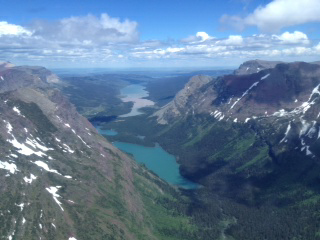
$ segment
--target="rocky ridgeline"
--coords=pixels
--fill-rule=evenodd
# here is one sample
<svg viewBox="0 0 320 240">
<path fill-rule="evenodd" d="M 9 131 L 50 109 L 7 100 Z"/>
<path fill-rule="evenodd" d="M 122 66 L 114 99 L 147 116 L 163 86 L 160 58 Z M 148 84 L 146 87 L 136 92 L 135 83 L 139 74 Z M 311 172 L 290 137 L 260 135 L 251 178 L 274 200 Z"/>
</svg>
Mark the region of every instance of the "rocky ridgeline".
<svg viewBox="0 0 320 240">
<path fill-rule="evenodd" d="M 147 231 L 148 239 L 153 239 L 152 232 L 149 228 L 149 223 L 143 221 L 144 207 L 139 195 L 133 183 L 134 175 L 133 171 L 138 172 L 138 167 L 134 161 L 114 147 L 101 136 L 97 132 L 87 119 L 78 114 L 75 108 L 52 84 L 60 84 L 59 78 L 45 68 L 39 67 L 17 67 L 4 65 L 0 73 L 0 224 L 1 236 L 11 239 L 107 239 L 113 236 L 126 239 L 138 239 L 129 229 L 139 224 L 139 232 Z M 149 182 L 144 177 L 140 176 L 141 181 Z M 153 186 L 150 181 L 147 186 Z M 133 224 L 131 218 L 135 219 Z"/>
<path fill-rule="evenodd" d="M 279 134 L 279 139 L 275 140 L 274 144 L 288 144 L 295 141 L 294 147 L 311 157 L 316 157 L 316 143 L 320 136 L 320 68 L 319 64 L 301 62 L 287 63 L 260 61 L 255 60 L 244 63 L 240 67 L 233 75 L 228 75 L 212 79 L 208 77 L 202 76 L 193 77 L 183 90 L 179 92 L 173 101 L 165 106 L 154 114 L 157 118 L 158 124 L 172 124 L 177 121 L 191 116 L 206 115 L 211 117 L 213 121 L 230 122 L 236 124 L 246 124 L 249 126 L 254 123 L 266 125 L 270 124 L 275 134 Z M 243 69 L 248 67 L 254 69 L 253 73 L 246 75 Z M 256 70 L 258 65 L 260 69 Z M 194 86 L 192 89 L 190 85 Z"/>
<path fill-rule="evenodd" d="M 240 65 L 240 67 L 236 70 L 234 72 L 235 75 L 246 75 L 259 72 L 259 71 L 267 69 L 273 68 L 278 64 L 283 62 L 277 61 L 273 61 L 255 60 L 249 60 L 251 61 L 247 61 Z"/>
</svg>

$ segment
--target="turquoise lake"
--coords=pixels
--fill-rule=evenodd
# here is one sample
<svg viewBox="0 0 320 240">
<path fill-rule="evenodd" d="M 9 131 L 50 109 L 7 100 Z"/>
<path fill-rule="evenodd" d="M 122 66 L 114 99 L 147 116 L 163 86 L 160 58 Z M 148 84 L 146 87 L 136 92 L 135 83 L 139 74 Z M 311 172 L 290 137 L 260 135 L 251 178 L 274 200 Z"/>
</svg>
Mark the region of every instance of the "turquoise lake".
<svg viewBox="0 0 320 240">
<path fill-rule="evenodd" d="M 152 171 L 156 174 L 161 178 L 171 184 L 187 189 L 195 189 L 200 187 L 200 185 L 196 183 L 190 181 L 186 179 L 180 174 L 179 169 L 179 165 L 176 161 L 175 157 L 167 152 L 158 144 L 154 147 L 147 147 L 140 145 L 123 142 L 114 142 L 113 145 L 123 151 L 132 155 L 137 162 L 145 164 L 148 169 Z M 148 96 L 149 94 L 145 89 L 143 85 L 133 84 L 121 89 L 121 100 L 125 102 L 133 102 L 134 104 L 131 110 L 131 112 L 118 117 L 130 117 L 142 114 L 138 109 L 142 107 L 154 105 L 154 102 L 143 98 Z M 110 136 L 114 136 L 118 134 L 115 130 L 107 130 L 103 129 L 98 125 L 94 125 L 100 134 Z M 145 136 L 138 135 L 137 138 L 144 139 Z"/>
<path fill-rule="evenodd" d="M 147 147 L 135 144 L 128 143 L 122 142 L 113 142 L 114 146 L 125 152 L 132 154 L 134 158 L 137 162 L 145 164 L 147 168 L 156 173 L 159 177 L 172 184 L 187 189 L 194 189 L 199 187 L 199 185 L 186 179 L 180 175 L 179 169 L 179 165 L 176 161 L 175 157 L 167 152 L 158 144 L 154 147 Z"/>
</svg>

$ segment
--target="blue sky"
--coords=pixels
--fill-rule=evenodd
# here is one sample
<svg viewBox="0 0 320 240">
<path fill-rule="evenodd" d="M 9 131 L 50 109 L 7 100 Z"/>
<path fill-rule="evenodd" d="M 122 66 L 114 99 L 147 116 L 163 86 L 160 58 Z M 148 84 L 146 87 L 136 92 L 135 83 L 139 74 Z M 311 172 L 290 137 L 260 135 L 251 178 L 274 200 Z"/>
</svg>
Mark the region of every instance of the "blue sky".
<svg viewBox="0 0 320 240">
<path fill-rule="evenodd" d="M 0 12 L 0 61 L 8 60 L 16 64 L 43 65 L 47 67 L 101 67 L 112 68 L 145 67 L 193 67 L 197 68 L 223 66 L 235 66 L 249 59 L 259 59 L 291 61 L 313 61 L 320 60 L 320 0 L 216 0 L 161 0 L 133 0 L 77 1 L 18 0 L 4 1 L 0 0 L 1 7 Z"/>
</svg>

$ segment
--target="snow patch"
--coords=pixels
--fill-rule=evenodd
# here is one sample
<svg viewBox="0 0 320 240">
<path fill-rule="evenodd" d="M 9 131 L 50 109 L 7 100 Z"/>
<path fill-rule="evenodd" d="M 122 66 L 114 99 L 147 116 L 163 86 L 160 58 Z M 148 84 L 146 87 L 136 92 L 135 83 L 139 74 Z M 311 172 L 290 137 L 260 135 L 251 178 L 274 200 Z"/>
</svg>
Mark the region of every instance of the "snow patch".
<svg viewBox="0 0 320 240">
<path fill-rule="evenodd" d="M 306 120 L 302 119 L 301 121 L 302 125 L 299 135 L 300 139 L 301 137 L 301 136 L 305 134 L 309 128 L 310 126 L 310 122 L 309 124 Z"/>
<path fill-rule="evenodd" d="M 247 95 L 252 88 L 258 85 L 259 81 L 258 81 L 254 83 L 242 94 L 242 96 L 235 101 L 231 107 L 230 110 L 245 96 Z M 262 77 L 261 80 L 263 79 Z"/>
<path fill-rule="evenodd" d="M 263 80 L 269 77 L 270 75 L 270 73 L 267 74 L 260 79 Z"/>
<path fill-rule="evenodd" d="M 14 108 L 13 106 L 13 111 L 15 111 L 18 115 L 22 116 L 22 115 L 19 109 L 15 106 Z"/>
<path fill-rule="evenodd" d="M 73 151 L 67 144 L 63 144 L 64 147 L 65 145 L 66 150 L 70 153 L 74 153 L 74 149 Z"/>
<path fill-rule="evenodd" d="M 61 174 L 56 170 L 52 169 L 49 168 L 47 164 L 41 161 L 35 161 L 37 162 L 32 162 L 41 168 L 48 172 L 51 172 L 59 175 L 63 175 Z"/>
<path fill-rule="evenodd" d="M 42 145 L 37 141 L 36 140 L 27 138 L 26 141 L 26 143 L 36 149 L 38 148 L 39 149 L 46 152 L 46 151 L 53 150 L 55 149 L 51 148 L 47 148 L 46 146 Z"/>
<path fill-rule="evenodd" d="M 59 206 L 62 211 L 64 211 L 64 210 L 61 205 L 63 204 L 57 199 L 61 197 L 61 196 L 57 194 L 57 192 L 61 186 L 52 187 L 54 186 L 47 188 L 45 189 L 52 195 L 54 200 Z"/>
<path fill-rule="evenodd" d="M 281 141 L 280 142 L 280 143 L 284 141 L 287 137 L 288 133 L 290 132 L 291 126 L 291 120 L 288 125 L 286 130 L 285 135 Z"/>
<path fill-rule="evenodd" d="M 7 139 L 7 141 L 11 143 L 15 148 L 19 149 L 18 151 L 19 153 L 24 155 L 29 156 L 33 154 L 34 154 L 40 157 L 45 156 L 47 155 L 40 151 L 35 151 L 28 147 L 24 144 L 18 142 L 12 134 L 10 135 L 14 138 L 12 139 Z"/>
<path fill-rule="evenodd" d="M 17 205 L 19 204 L 14 204 L 19 207 L 20 207 L 21 211 L 23 211 L 24 207 L 24 203 L 20 203 L 22 204 Z"/>
<path fill-rule="evenodd" d="M 278 111 L 273 113 L 273 116 L 280 117 L 281 117 L 285 116 L 289 113 L 287 112 L 283 109 L 282 109 Z"/>
<path fill-rule="evenodd" d="M 78 134 L 77 137 L 81 140 L 84 145 L 86 145 L 88 148 L 92 148 L 89 146 L 88 145 Z"/>
<path fill-rule="evenodd" d="M 31 174 L 30 173 L 30 178 L 26 177 L 23 178 L 23 179 L 26 183 L 31 184 L 33 180 L 36 180 L 37 178 L 35 175 Z"/>
<path fill-rule="evenodd" d="M 314 135 L 317 131 L 316 126 L 315 128 L 316 122 L 317 121 L 313 121 L 313 125 L 312 126 L 309 130 L 306 135 L 310 138 L 313 138 Z"/>
<path fill-rule="evenodd" d="M 2 120 L 6 123 L 6 127 L 7 129 L 9 134 L 11 134 L 13 128 L 11 124 L 5 120 Z"/>
<path fill-rule="evenodd" d="M 220 121 L 223 119 L 224 119 L 225 116 L 223 115 L 217 120 Z"/>
<path fill-rule="evenodd" d="M 313 155 L 313 153 L 309 150 L 309 146 L 306 146 L 306 155 Z"/>
<path fill-rule="evenodd" d="M 12 174 L 13 174 L 17 171 L 20 171 L 16 168 L 18 167 L 13 163 L 4 162 L 0 161 L 0 169 L 3 169 L 8 171 Z"/>
</svg>

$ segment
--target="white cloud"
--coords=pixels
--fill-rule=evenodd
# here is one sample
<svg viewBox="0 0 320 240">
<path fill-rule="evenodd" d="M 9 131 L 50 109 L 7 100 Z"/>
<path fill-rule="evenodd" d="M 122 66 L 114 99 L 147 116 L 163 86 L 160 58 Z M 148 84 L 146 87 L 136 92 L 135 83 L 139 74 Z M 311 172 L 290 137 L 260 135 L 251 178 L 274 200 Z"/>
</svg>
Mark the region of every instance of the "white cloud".
<svg viewBox="0 0 320 240">
<path fill-rule="evenodd" d="M 320 0 L 274 0 L 265 6 L 260 6 L 251 13 L 247 17 L 243 18 L 236 16 L 231 16 L 225 15 L 220 19 L 222 23 L 228 24 L 240 30 L 241 30 L 247 26 L 257 26 L 260 30 L 268 32 L 276 32 L 284 27 L 293 26 L 310 22 L 320 22 Z"/>
<path fill-rule="evenodd" d="M 15 36 L 24 35 L 30 36 L 32 33 L 24 28 L 18 25 L 13 24 L 9 24 L 9 23 L 5 21 L 1 21 L 0 24 L 0 36 L 7 35 L 11 35 Z"/>
<path fill-rule="evenodd" d="M 205 32 L 197 32 L 195 36 L 190 36 L 181 40 L 183 42 L 196 43 L 203 42 L 214 39 L 214 37 L 208 36 L 210 35 Z"/>
<path fill-rule="evenodd" d="M 201 41 L 205 41 L 211 38 L 210 37 L 206 32 L 197 32 L 196 36 L 197 38 L 201 38 Z"/>
<path fill-rule="evenodd" d="M 238 35 L 230 35 L 229 38 L 223 41 L 221 41 L 222 44 L 229 45 L 241 45 L 243 44 L 243 40 L 242 36 Z"/>
<path fill-rule="evenodd" d="M 294 31 L 293 33 L 285 32 L 283 34 L 279 35 L 272 35 L 273 38 L 277 40 L 279 40 L 284 44 L 296 44 L 300 43 L 305 44 L 309 44 L 310 42 L 306 34 L 303 33 L 298 31 Z"/>
<path fill-rule="evenodd" d="M 212 39 L 209 41 L 187 42 L 180 42 L 180 45 L 169 47 L 158 47 L 153 50 L 149 48 L 147 49 L 133 49 L 132 56 L 136 58 L 145 59 L 193 59 L 191 61 L 205 59 L 224 59 L 228 58 L 232 61 L 245 58 L 247 59 L 258 58 L 271 59 L 275 60 L 279 59 L 290 58 L 299 61 L 303 60 L 307 57 L 316 58 L 320 56 L 320 45 L 314 46 L 306 47 L 307 42 L 310 46 L 312 42 L 308 39 L 307 35 L 301 32 L 296 31 L 292 33 L 288 32 L 278 35 L 274 35 L 262 34 L 245 37 L 238 35 L 231 35 L 225 39 Z"/>
<path fill-rule="evenodd" d="M 127 19 L 121 22 L 119 18 L 113 18 L 105 13 L 101 14 L 100 18 L 93 15 L 89 15 L 82 17 L 72 17 L 63 19 L 56 22 L 50 22 L 39 20 L 32 23 L 31 28 L 34 36 L 38 36 L 47 39 L 53 39 L 60 42 L 67 42 L 70 44 L 95 45 L 107 44 L 115 42 L 134 42 L 139 40 L 139 34 L 137 28 L 138 24 L 135 22 Z"/>
<path fill-rule="evenodd" d="M 142 66 L 156 61 L 155 66 L 161 66 L 161 61 L 168 66 L 178 63 L 184 65 L 203 64 L 210 65 L 209 62 L 214 60 L 219 64 L 224 61 L 227 65 L 245 59 L 260 58 L 278 60 L 290 59 L 299 61 L 308 59 L 315 61 L 320 57 L 320 44 L 312 44 L 314 40 L 309 38 L 305 33 L 297 31 L 291 32 L 285 32 L 277 35 L 263 34 L 249 36 L 231 35 L 226 38 L 215 38 L 204 32 L 199 32 L 186 39 L 180 40 L 172 40 L 165 42 L 157 40 L 140 41 L 136 23 L 129 20 L 121 21 L 116 18 L 112 18 L 103 13 L 99 18 L 91 15 L 83 17 L 73 17 L 54 22 L 37 21 L 27 27 L 2 22 L 0 30 L 0 60 L 7 60 L 19 64 L 28 64 L 67 67 L 79 66 L 83 67 Z"/>
</svg>

